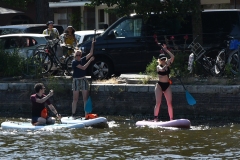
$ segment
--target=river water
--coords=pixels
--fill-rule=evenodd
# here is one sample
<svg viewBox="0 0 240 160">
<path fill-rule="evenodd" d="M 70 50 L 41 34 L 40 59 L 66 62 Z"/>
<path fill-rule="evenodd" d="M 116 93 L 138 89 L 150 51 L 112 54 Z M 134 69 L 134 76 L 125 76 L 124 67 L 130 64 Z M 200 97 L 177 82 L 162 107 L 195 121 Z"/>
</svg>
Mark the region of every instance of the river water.
<svg viewBox="0 0 240 160">
<path fill-rule="evenodd" d="M 229 124 L 221 126 L 194 125 L 189 129 L 163 128 L 157 127 L 137 127 L 135 124 L 136 120 L 127 117 L 107 116 L 109 128 L 90 128 L 92 127 L 81 129 L 65 129 L 38 131 L 22 131 L 4 130 L 0 129 L 0 159 L 37 159 L 41 160 L 52 159 L 114 159 L 137 159 L 191 159 L 240 159 L 240 146 L 239 142 L 240 132 L 240 124 Z M 8 120 L 21 121 L 28 120 L 23 118 L 8 118 Z M 0 118 L 0 122 L 6 121 L 6 118 Z"/>
</svg>

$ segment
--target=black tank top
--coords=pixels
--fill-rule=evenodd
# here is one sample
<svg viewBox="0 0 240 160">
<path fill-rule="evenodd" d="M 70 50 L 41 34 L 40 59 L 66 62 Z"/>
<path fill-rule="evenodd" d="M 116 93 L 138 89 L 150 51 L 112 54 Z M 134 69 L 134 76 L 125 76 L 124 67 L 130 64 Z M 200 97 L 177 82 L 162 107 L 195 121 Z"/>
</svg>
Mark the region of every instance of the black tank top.
<svg viewBox="0 0 240 160">
<path fill-rule="evenodd" d="M 169 75 L 170 73 L 170 68 L 168 66 L 168 69 L 164 71 L 158 71 L 157 73 L 160 75 Z"/>
</svg>

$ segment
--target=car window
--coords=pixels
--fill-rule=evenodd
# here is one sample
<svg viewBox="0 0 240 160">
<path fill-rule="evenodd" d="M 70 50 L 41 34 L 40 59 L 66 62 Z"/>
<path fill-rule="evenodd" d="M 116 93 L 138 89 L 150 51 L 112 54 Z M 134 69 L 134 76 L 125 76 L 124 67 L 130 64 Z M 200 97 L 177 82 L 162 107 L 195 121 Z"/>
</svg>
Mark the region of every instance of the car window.
<svg viewBox="0 0 240 160">
<path fill-rule="evenodd" d="M 80 35 L 75 34 L 75 37 L 76 39 L 78 43 L 81 37 Z"/>
<path fill-rule="evenodd" d="M 4 37 L 6 38 L 1 38 L 0 40 L 0 44 L 3 49 L 10 49 L 21 48 L 30 47 L 34 46 L 38 44 L 36 40 L 34 38 L 30 37 Z"/>
<path fill-rule="evenodd" d="M 92 35 L 85 35 L 82 43 L 86 41 L 91 40 L 94 38 L 94 34 L 90 34 Z M 98 33 L 98 35 L 99 35 L 99 34 Z"/>
<path fill-rule="evenodd" d="M 43 26 L 41 27 L 31 27 L 27 29 L 27 33 L 35 33 L 42 34 L 43 33 L 43 29 L 44 30 L 48 27 Z"/>
<path fill-rule="evenodd" d="M 86 41 L 91 40 L 91 42 L 94 37 L 94 34 L 88 34 L 90 35 L 85 35 L 82 42 L 78 42 L 81 43 L 82 43 Z M 101 34 L 99 33 L 97 33 L 95 37 L 96 38 Z"/>
<path fill-rule="evenodd" d="M 11 28 L 0 28 L 0 35 L 12 34 L 17 33 L 22 33 L 25 31 L 23 29 Z"/>
<path fill-rule="evenodd" d="M 115 30 L 115 36 L 118 37 L 137 37 L 142 36 L 141 32 L 142 28 L 142 19 L 140 18 L 136 19 L 128 19 L 119 24 L 114 30 Z"/>
</svg>

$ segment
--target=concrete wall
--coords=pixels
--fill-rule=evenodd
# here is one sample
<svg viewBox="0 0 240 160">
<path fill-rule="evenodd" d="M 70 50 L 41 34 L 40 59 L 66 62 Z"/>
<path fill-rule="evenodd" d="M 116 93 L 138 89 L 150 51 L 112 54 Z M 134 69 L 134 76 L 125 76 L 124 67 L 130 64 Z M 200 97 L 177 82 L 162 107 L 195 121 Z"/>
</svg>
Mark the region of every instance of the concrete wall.
<svg viewBox="0 0 240 160">
<path fill-rule="evenodd" d="M 175 119 L 184 118 L 197 121 L 208 120 L 208 121 L 212 120 L 218 122 L 240 122 L 240 101 L 239 97 L 240 89 L 239 85 L 226 86 L 212 85 L 186 85 L 186 87 L 191 94 L 196 100 L 197 104 L 193 106 L 189 106 L 186 100 L 184 88 L 180 85 L 172 85 L 173 97 L 174 117 Z M 132 116 L 141 119 L 153 119 L 153 110 L 155 103 L 154 85 L 122 84 L 113 85 L 109 84 L 93 84 L 91 95 L 93 106 L 93 113 L 97 113 L 99 115 L 113 115 Z M 29 117 L 31 116 L 31 108 L 30 95 L 34 93 L 33 87 L 34 83 L 0 83 L 0 115 L 3 116 L 20 116 L 18 115 Z M 53 97 L 50 98 L 53 104 L 62 115 L 71 115 L 71 109 L 72 97 L 71 84 L 65 83 L 66 84 L 55 85 L 55 93 Z M 163 100 L 159 116 L 161 120 L 169 120 L 165 98 Z M 80 95 L 77 111 L 77 115 L 83 115 L 83 104 L 81 94 Z M 45 84 L 47 91 L 54 86 Z"/>
</svg>

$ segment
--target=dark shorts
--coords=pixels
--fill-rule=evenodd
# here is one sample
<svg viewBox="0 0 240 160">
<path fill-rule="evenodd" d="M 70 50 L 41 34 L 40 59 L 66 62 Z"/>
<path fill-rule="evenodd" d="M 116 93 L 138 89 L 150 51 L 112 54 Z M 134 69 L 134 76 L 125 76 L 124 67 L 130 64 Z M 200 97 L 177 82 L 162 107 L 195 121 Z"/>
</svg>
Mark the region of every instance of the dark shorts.
<svg viewBox="0 0 240 160">
<path fill-rule="evenodd" d="M 166 91 L 170 84 L 169 82 L 162 82 L 158 81 L 159 86 L 162 88 L 162 91 Z"/>
</svg>

